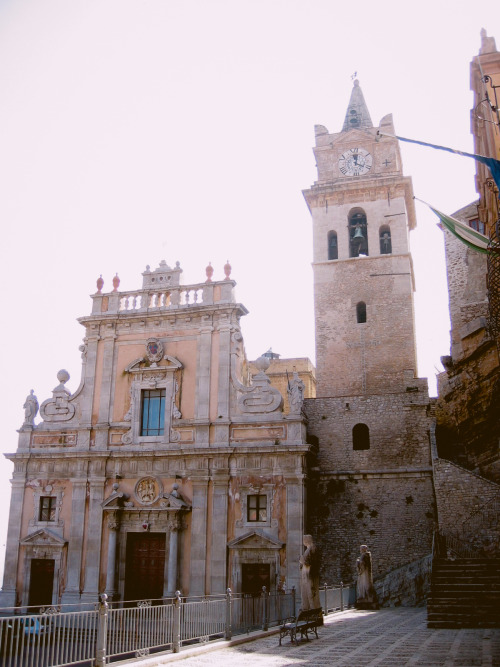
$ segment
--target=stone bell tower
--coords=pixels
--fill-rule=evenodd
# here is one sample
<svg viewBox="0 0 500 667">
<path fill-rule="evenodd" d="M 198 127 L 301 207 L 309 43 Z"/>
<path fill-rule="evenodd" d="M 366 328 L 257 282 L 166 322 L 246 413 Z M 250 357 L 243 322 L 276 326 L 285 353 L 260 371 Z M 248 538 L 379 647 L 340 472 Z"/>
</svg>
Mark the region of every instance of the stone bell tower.
<svg viewBox="0 0 500 667">
<path fill-rule="evenodd" d="M 434 513 L 430 443 L 433 426 L 426 379 L 416 377 L 416 353 L 413 306 L 414 280 L 408 232 L 416 226 L 411 180 L 403 175 L 401 157 L 391 116 L 385 116 L 378 127 L 373 126 L 359 83 L 355 80 L 342 130 L 332 134 L 323 126 L 315 126 L 316 144 L 314 150 L 318 171 L 317 181 L 303 193 L 312 215 L 314 250 L 313 259 L 316 338 L 317 398 L 304 400 L 309 441 L 316 443 L 316 460 L 308 489 L 308 506 L 321 510 L 310 514 L 308 528 L 325 556 L 321 573 L 325 581 L 353 578 L 360 545 L 368 545 L 374 557 L 374 577 L 426 557 L 431 552 Z"/>
<path fill-rule="evenodd" d="M 341 132 L 330 134 L 324 126 L 315 126 L 315 154 L 318 172 L 317 182 L 303 193 L 312 215 L 314 252 L 313 259 L 315 306 L 317 381 L 317 396 L 336 396 L 392 393 L 400 390 L 408 371 L 416 371 L 416 354 L 413 303 L 414 277 L 409 245 L 409 232 L 416 224 L 411 179 L 403 175 L 399 146 L 397 138 L 376 136 L 378 131 L 394 135 L 392 115 L 385 116 L 378 127 L 373 126 L 360 86 L 356 79 Z"/>
</svg>

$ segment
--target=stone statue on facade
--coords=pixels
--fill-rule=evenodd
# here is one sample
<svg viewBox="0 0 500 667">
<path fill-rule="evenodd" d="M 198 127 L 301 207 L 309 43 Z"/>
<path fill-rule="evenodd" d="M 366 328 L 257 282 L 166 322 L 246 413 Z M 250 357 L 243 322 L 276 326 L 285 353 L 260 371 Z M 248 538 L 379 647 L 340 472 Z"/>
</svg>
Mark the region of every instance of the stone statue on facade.
<svg viewBox="0 0 500 667">
<path fill-rule="evenodd" d="M 301 411 L 304 399 L 304 394 L 305 386 L 303 381 L 299 377 L 298 373 L 294 370 L 292 379 L 288 383 L 287 391 L 289 400 L 290 409 L 290 413 L 300 413 Z"/>
<path fill-rule="evenodd" d="M 25 416 L 23 426 L 34 426 L 34 420 L 38 412 L 39 408 L 39 404 L 37 398 L 34 394 L 34 390 L 31 390 L 24 403 L 23 408 L 25 411 Z"/>
<path fill-rule="evenodd" d="M 357 593 L 356 608 L 373 609 L 378 608 L 377 597 L 373 586 L 372 571 L 372 563 L 371 554 L 366 545 L 360 545 L 360 557 L 356 560 L 357 578 Z"/>
<path fill-rule="evenodd" d="M 316 609 L 321 607 L 319 596 L 319 581 L 320 555 L 311 535 L 304 535 L 303 539 L 303 543 L 306 549 L 299 559 L 300 575 L 301 605 L 302 610 Z"/>
</svg>

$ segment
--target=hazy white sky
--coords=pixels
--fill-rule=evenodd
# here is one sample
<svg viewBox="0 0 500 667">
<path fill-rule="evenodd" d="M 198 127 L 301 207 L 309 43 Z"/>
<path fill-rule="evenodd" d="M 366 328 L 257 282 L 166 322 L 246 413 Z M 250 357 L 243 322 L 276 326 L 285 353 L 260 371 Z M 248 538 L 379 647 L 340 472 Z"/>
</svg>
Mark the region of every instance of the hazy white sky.
<svg viewBox="0 0 500 667">
<path fill-rule="evenodd" d="M 25 397 L 33 388 L 40 403 L 51 395 L 59 368 L 70 371 L 69 390 L 79 385 L 83 329 L 75 318 L 89 314 L 96 280 L 102 272 L 107 291 L 116 272 L 123 290 L 139 289 L 145 265 L 180 261 L 185 283 L 202 282 L 209 260 L 215 268 L 214 279 L 222 279 L 225 260 L 231 261 L 239 299 L 251 312 L 242 322 L 248 356 L 253 359 L 270 347 L 284 356 L 314 356 L 311 220 L 301 192 L 315 181 L 313 124 L 325 124 L 331 132 L 340 131 L 352 87 L 351 76 L 356 70 L 374 125 L 387 113 L 393 113 L 397 134 L 471 151 L 469 61 L 479 51 L 481 27 L 500 40 L 498 0 L 484 0 L 477 7 L 468 0 L 410 3 L 388 0 L 347 3 L 325 0 L 0 0 L 0 218 L 2 222 L 0 269 L 3 288 L 2 346 L 4 350 L 0 452 L 15 452 Z M 433 378 L 441 355 L 449 353 L 448 319 L 442 237 L 433 214 L 417 202 L 418 229 L 410 235 L 415 264 L 419 375 Z M 413 177 L 415 195 L 450 214 L 475 198 L 473 160 L 403 144 L 404 171 Z M 5 541 L 11 464 L 0 460 L 0 547 Z"/>
</svg>

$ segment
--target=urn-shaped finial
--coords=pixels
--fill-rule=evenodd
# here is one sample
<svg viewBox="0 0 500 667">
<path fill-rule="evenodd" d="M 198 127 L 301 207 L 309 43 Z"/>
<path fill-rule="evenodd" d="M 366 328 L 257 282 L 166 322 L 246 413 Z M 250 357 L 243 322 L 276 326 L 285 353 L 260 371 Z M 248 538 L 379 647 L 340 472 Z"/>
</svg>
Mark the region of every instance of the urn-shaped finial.
<svg viewBox="0 0 500 667">
<path fill-rule="evenodd" d="M 229 262 L 229 260 L 227 260 L 227 262 L 224 266 L 225 280 L 229 280 L 232 268 Z"/>
<path fill-rule="evenodd" d="M 102 289 L 104 284 L 104 281 L 101 274 L 97 280 L 96 282 L 97 288 L 97 293 L 100 294 L 102 293 Z"/>
<path fill-rule="evenodd" d="M 113 292 L 117 292 L 120 284 L 120 280 L 118 276 L 118 274 L 116 274 L 112 281 L 113 283 Z"/>
</svg>

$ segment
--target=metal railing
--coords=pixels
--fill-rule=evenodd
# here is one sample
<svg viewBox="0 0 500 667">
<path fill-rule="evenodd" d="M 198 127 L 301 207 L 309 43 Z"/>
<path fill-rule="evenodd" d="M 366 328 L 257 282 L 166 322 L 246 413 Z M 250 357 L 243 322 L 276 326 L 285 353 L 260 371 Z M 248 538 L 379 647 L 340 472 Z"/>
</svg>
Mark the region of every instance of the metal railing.
<svg viewBox="0 0 500 667">
<path fill-rule="evenodd" d="M 76 605 L 61 606 L 39 609 L 38 613 L 26 613 L 26 608 L 0 610 L 0 664 L 5 667 L 64 667 L 82 663 L 91 667 L 103 667 L 111 661 L 142 657 L 164 651 L 180 652 L 181 647 L 222 638 L 229 639 L 234 635 L 280 625 L 285 619 L 297 615 L 297 601 L 294 589 L 287 593 L 268 593 L 264 587 L 260 595 L 232 594 L 229 588 L 226 595 L 182 598 L 179 591 L 174 598 L 116 603 L 108 603 L 106 595 L 101 595 L 100 602 L 89 609 L 75 611 Z M 321 600 L 324 614 L 343 609 L 354 603 L 354 588 L 349 586 L 331 587 L 325 584 L 321 589 Z"/>
</svg>

